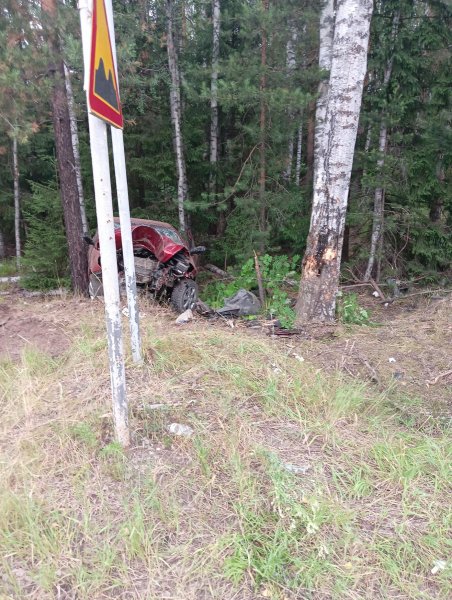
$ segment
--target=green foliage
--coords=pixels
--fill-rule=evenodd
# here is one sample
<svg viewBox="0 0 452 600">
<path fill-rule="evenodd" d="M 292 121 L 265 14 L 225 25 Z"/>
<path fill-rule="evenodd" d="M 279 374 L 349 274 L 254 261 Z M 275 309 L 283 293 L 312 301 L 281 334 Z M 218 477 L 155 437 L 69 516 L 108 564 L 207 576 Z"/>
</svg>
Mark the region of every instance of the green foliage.
<svg viewBox="0 0 452 600">
<path fill-rule="evenodd" d="M 14 259 L 1 259 L 0 266 L 0 277 L 7 277 L 11 276 L 16 275 L 17 271 L 17 267 L 16 260 Z"/>
<path fill-rule="evenodd" d="M 370 325 L 370 312 L 359 305 L 358 297 L 356 293 L 351 293 L 343 294 L 339 291 L 337 305 L 337 315 L 340 321 L 346 324 L 366 325 Z"/>
<path fill-rule="evenodd" d="M 23 264 L 25 271 L 25 276 L 23 282 L 24 286 L 30 289 L 50 289 L 61 286 L 69 286 L 67 246 L 63 222 L 61 202 L 58 190 L 54 186 L 33 184 L 33 196 L 24 203 L 23 210 L 28 233 L 24 251 Z"/>
<path fill-rule="evenodd" d="M 291 258 L 286 255 L 272 256 L 266 254 L 258 258 L 264 287 L 267 293 L 267 300 L 264 311 L 279 319 L 283 327 L 290 328 L 294 325 L 295 314 L 290 305 L 290 300 L 287 293 L 282 289 L 286 279 L 295 277 L 300 260 L 300 255 L 295 255 Z M 204 290 L 204 298 L 214 309 L 222 306 L 225 298 L 233 295 L 241 288 L 257 291 L 258 287 L 254 258 L 249 258 L 242 266 L 236 278 L 228 284 L 222 281 L 209 283 Z"/>
</svg>

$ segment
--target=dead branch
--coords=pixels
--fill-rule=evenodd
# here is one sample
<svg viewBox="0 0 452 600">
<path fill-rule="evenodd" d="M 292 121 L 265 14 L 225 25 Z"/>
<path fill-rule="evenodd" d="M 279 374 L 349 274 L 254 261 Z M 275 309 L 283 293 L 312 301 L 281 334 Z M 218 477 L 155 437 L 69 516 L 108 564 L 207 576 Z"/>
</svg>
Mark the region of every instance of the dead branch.
<svg viewBox="0 0 452 600">
<path fill-rule="evenodd" d="M 445 289 L 437 289 L 435 290 L 426 290 L 409 294 L 406 295 L 379 301 L 380 304 L 391 303 L 398 301 L 404 300 L 410 298 L 421 295 L 433 294 L 438 293 L 451 293 L 452 289 L 447 290 Z"/>
<path fill-rule="evenodd" d="M 234 280 L 233 276 L 220 268 L 214 265 L 210 264 L 207 264 L 203 267 L 207 270 L 213 273 L 218 276 L 223 278 L 227 280 Z"/>
<path fill-rule="evenodd" d="M 426 384 L 429 385 L 435 385 L 439 380 L 452 374 L 452 370 L 448 370 L 448 371 L 441 373 L 431 380 L 426 380 Z"/>
</svg>

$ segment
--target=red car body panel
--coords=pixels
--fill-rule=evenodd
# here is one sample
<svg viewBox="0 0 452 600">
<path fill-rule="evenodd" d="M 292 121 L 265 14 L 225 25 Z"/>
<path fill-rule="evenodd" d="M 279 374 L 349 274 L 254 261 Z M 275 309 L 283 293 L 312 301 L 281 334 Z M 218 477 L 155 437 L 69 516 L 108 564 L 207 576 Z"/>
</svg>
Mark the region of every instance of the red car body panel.
<svg viewBox="0 0 452 600">
<path fill-rule="evenodd" d="M 170 224 L 158 221 L 131 218 L 132 241 L 134 249 L 144 248 L 151 252 L 160 263 L 165 263 L 182 250 L 188 258 L 192 267 L 187 276 L 194 277 L 198 270 L 186 244 L 176 229 Z M 90 273 L 101 273 L 101 267 L 99 263 L 100 253 L 98 235 L 97 232 L 93 239 L 94 245 L 90 246 L 88 260 Z M 122 243 L 121 232 L 119 219 L 115 217 L 115 242 L 117 251 L 121 251 Z"/>
</svg>

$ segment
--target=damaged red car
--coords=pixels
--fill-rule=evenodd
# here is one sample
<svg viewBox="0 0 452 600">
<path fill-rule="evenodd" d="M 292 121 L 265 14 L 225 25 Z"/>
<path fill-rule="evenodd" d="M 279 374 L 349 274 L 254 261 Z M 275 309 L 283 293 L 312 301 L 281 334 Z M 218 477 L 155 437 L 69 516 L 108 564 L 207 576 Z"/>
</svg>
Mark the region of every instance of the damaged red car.
<svg viewBox="0 0 452 600">
<path fill-rule="evenodd" d="M 135 260 L 136 284 L 158 299 L 169 298 L 172 306 L 178 313 L 194 307 L 198 299 L 198 287 L 195 280 L 198 270 L 195 256 L 206 251 L 204 246 L 190 248 L 179 232 L 170 224 L 158 221 L 132 218 L 131 223 L 133 249 Z M 89 294 L 93 298 L 102 294 L 102 273 L 101 258 L 97 231 L 93 238 L 84 237 L 90 245 L 88 257 L 89 271 Z M 119 276 L 124 272 L 121 231 L 119 219 L 115 218 L 115 239 Z"/>
</svg>

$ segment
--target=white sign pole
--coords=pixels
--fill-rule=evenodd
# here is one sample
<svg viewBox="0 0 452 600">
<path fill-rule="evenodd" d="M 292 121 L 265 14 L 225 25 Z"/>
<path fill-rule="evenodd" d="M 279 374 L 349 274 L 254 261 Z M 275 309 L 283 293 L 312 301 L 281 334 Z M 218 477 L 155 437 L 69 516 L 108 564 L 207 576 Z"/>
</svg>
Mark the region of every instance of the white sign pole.
<svg viewBox="0 0 452 600">
<path fill-rule="evenodd" d="M 128 412 L 121 322 L 119 289 L 112 200 L 107 133 L 107 125 L 100 119 L 89 113 L 88 117 L 98 229 L 100 246 L 108 345 L 114 421 L 116 437 L 123 446 L 128 446 L 130 442 L 128 423 Z M 79 0 L 79 5 L 85 72 L 85 89 L 88 90 L 88 85 L 92 22 L 92 0 Z"/>
<path fill-rule="evenodd" d="M 125 156 L 123 130 L 111 126 L 111 132 L 119 213 L 124 264 L 126 289 L 128 304 L 132 355 L 135 363 L 140 363 L 142 359 L 141 352 L 141 344 L 139 322 L 139 314 L 137 298 L 135 267 L 132 238 Z M 113 13 L 111 0 L 105 0 L 105 4 L 109 26 L 110 35 L 117 82 L 119 81 L 118 74 L 114 27 Z"/>
</svg>

